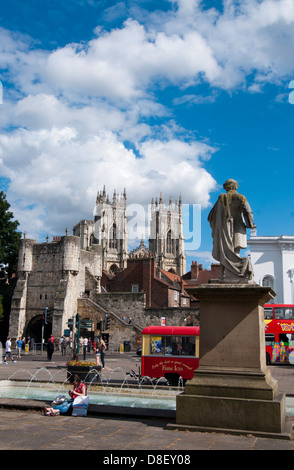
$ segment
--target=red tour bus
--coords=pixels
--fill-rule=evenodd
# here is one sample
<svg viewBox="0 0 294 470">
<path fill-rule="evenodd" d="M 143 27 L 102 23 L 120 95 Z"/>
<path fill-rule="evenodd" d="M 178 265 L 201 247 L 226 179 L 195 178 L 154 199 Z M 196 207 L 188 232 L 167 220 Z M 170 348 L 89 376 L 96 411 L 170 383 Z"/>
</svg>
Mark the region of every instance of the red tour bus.
<svg viewBox="0 0 294 470">
<path fill-rule="evenodd" d="M 294 363 L 294 305 L 290 304 L 265 304 L 264 307 L 265 334 L 266 356 L 266 361 L 268 365 L 274 363 L 282 364 L 289 363 Z"/>
<path fill-rule="evenodd" d="M 193 378 L 194 372 L 199 366 L 199 327 L 171 326 L 149 326 L 142 330 L 142 346 L 141 369 L 141 375 L 153 378 L 165 377 L 171 385 L 178 385 L 180 377 L 185 381 Z"/>
</svg>

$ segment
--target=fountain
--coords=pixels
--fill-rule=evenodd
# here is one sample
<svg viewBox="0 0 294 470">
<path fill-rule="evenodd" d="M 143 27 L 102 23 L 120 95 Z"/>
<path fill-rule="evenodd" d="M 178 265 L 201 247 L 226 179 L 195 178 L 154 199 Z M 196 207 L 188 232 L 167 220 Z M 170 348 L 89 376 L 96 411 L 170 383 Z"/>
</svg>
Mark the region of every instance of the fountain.
<svg viewBox="0 0 294 470">
<path fill-rule="evenodd" d="M 180 378 L 178 387 L 171 387 L 164 377 L 153 379 L 147 376 L 139 376 L 133 371 L 126 373 L 119 367 L 112 370 L 108 378 L 104 376 L 102 372 L 97 370 L 97 377 L 93 376 L 87 386 L 90 400 L 89 414 L 109 414 L 167 418 L 174 421 L 176 414 L 176 399 L 183 391 L 183 383 Z M 61 369 L 54 373 L 43 367 L 33 373 L 25 369 L 20 369 L 11 374 L 8 379 L 0 380 L 0 405 L 9 406 L 16 399 L 16 405 L 31 408 L 42 409 L 45 403 L 52 402 L 55 397 L 62 394 L 66 396 L 72 388 L 67 378 L 63 380 L 65 370 Z M 294 397 L 286 397 L 286 416 L 294 416 Z M 121 373 L 121 380 L 115 384 L 112 379 L 115 373 Z M 18 373 L 22 378 L 18 379 Z M 96 380 L 99 375 L 99 381 Z"/>
<path fill-rule="evenodd" d="M 174 419 L 176 411 L 176 398 L 182 391 L 182 380 L 179 381 L 178 387 L 171 387 L 165 378 L 161 377 L 155 380 L 147 376 L 140 377 L 133 373 L 125 374 L 122 368 L 115 368 L 107 379 L 100 371 L 96 371 L 99 376 L 98 383 L 93 376 L 87 387 L 90 400 L 89 413 L 98 414 L 113 414 L 143 416 L 159 416 Z M 44 402 L 52 402 L 55 397 L 61 394 L 67 395 L 72 388 L 67 379 L 58 381 L 58 375 L 65 372 L 61 370 L 54 373 L 45 368 L 40 368 L 33 373 L 25 369 L 16 371 L 4 380 L 0 380 L 0 405 L 3 398 L 16 399 L 22 403 L 29 400 L 33 400 L 37 408 L 42 408 Z M 294 416 L 294 397 L 286 397 L 286 416 Z M 111 382 L 112 374 L 122 372 L 122 379 L 118 385 Z M 17 380 L 18 373 L 29 375 L 27 380 Z M 44 380 L 44 373 L 48 376 L 48 381 Z M 43 374 L 43 380 L 38 378 Z M 133 384 L 129 380 L 133 378 Z"/>
<path fill-rule="evenodd" d="M 116 373 L 121 371 L 123 375 L 119 385 L 111 382 L 112 375 L 106 379 L 101 372 L 97 370 L 95 376 L 91 370 L 91 381 L 87 383 L 88 394 L 90 399 L 89 412 L 96 413 L 104 413 L 152 416 L 158 416 L 171 418 L 175 418 L 176 402 L 176 396 L 182 391 L 180 385 L 176 388 L 169 385 L 165 378 L 159 378 L 154 381 L 149 377 L 140 377 L 133 373 L 124 373 L 123 369 L 119 368 L 115 368 L 111 373 Z M 67 396 L 72 387 L 67 378 L 63 381 L 57 381 L 57 377 L 59 373 L 64 371 L 58 371 L 53 374 L 47 368 L 40 368 L 33 374 L 24 369 L 15 372 L 5 380 L 0 380 L 0 399 L 13 398 L 21 401 L 30 400 L 34 400 L 37 406 L 44 402 L 52 402 L 57 395 L 63 394 Z M 17 380 L 17 374 L 20 372 L 29 374 L 28 380 Z M 44 380 L 44 372 L 48 377 L 48 381 Z M 38 379 L 42 374 L 43 380 Z"/>
</svg>

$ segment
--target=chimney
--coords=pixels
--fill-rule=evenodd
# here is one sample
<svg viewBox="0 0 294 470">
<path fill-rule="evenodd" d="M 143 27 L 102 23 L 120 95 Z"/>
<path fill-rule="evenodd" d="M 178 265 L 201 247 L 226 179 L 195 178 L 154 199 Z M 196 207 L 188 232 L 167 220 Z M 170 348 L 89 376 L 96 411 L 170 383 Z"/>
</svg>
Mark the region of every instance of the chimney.
<svg viewBox="0 0 294 470">
<path fill-rule="evenodd" d="M 199 270 L 197 261 L 192 261 L 191 270 L 191 279 L 198 279 L 199 274 Z"/>
</svg>

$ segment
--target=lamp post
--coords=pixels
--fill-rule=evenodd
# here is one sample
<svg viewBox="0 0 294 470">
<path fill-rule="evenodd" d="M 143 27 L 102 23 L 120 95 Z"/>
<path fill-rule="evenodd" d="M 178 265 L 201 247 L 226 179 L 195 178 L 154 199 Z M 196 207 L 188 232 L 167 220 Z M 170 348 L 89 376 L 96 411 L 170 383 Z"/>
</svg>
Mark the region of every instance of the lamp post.
<svg viewBox="0 0 294 470">
<path fill-rule="evenodd" d="M 80 331 L 80 319 L 81 317 L 77 312 L 76 316 L 76 320 L 77 336 L 77 344 L 76 351 L 78 355 L 79 353 L 79 347 Z"/>
</svg>

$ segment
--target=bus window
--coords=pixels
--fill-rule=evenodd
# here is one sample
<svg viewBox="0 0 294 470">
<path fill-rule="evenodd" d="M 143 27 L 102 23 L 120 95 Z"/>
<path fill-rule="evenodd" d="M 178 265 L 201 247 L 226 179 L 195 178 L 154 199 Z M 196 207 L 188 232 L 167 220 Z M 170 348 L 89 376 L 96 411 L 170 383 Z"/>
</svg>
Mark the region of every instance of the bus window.
<svg viewBox="0 0 294 470">
<path fill-rule="evenodd" d="M 264 310 L 264 318 L 267 319 L 273 319 L 273 308 L 271 307 L 265 307 Z"/>
<path fill-rule="evenodd" d="M 275 341 L 275 335 L 273 334 L 265 334 L 265 345 L 267 346 L 271 346 Z"/>
<path fill-rule="evenodd" d="M 289 307 L 285 308 L 285 318 L 288 319 L 294 319 L 294 309 L 292 308 L 287 308 Z"/>
<path fill-rule="evenodd" d="M 294 310 L 293 308 L 285 307 L 276 307 L 275 310 L 275 318 L 278 319 L 283 320 L 290 319 L 294 319 Z"/>
<path fill-rule="evenodd" d="M 275 308 L 275 318 L 277 319 L 281 319 L 285 318 L 283 316 L 283 309 L 281 308 Z"/>
</svg>

